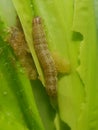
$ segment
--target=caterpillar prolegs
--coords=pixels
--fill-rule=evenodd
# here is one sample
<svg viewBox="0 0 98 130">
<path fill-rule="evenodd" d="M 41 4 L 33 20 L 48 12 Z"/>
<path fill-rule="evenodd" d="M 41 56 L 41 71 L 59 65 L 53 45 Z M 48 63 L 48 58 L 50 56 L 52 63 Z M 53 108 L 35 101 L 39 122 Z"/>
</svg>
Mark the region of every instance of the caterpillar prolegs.
<svg viewBox="0 0 98 130">
<path fill-rule="evenodd" d="M 43 28 L 42 21 L 41 17 L 35 17 L 33 20 L 33 38 L 35 51 L 37 55 L 39 61 L 44 72 L 45 82 L 46 92 L 47 90 L 48 95 L 53 97 L 56 96 L 57 92 L 57 71 L 55 65 L 55 63 L 48 48 L 47 40 L 46 39 L 45 32 Z"/>
</svg>

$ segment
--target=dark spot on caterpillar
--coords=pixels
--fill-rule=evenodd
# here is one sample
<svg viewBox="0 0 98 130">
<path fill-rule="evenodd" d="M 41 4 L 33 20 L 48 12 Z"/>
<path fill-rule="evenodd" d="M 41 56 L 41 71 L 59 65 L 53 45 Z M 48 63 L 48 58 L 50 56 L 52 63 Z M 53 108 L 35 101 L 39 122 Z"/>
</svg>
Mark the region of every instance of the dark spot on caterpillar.
<svg viewBox="0 0 98 130">
<path fill-rule="evenodd" d="M 33 38 L 35 51 L 37 55 L 39 61 L 44 72 L 45 80 L 45 84 L 47 92 L 49 96 L 54 97 L 57 95 L 57 73 L 55 65 L 55 63 L 52 56 L 51 55 L 50 51 L 49 51 L 47 42 L 45 32 L 43 27 L 42 20 L 40 17 L 35 17 L 33 20 Z"/>
</svg>

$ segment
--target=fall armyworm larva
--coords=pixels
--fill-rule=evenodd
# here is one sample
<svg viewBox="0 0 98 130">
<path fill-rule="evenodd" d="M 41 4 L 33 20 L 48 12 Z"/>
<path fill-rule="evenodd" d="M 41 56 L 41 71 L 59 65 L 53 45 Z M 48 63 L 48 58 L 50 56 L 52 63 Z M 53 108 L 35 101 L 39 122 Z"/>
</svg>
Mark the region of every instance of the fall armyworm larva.
<svg viewBox="0 0 98 130">
<path fill-rule="evenodd" d="M 20 28 L 16 27 L 11 27 L 9 31 L 9 38 L 8 36 L 7 40 L 13 49 L 16 56 L 19 60 L 26 73 L 27 74 L 29 79 L 35 80 L 37 77 L 37 73 L 35 65 L 31 55 L 28 51 L 29 49 L 25 39 L 24 33 L 23 32 Z"/>
<path fill-rule="evenodd" d="M 57 71 L 55 65 L 55 63 L 48 48 L 47 40 L 46 39 L 45 32 L 43 26 L 41 17 L 35 17 L 33 20 L 33 38 L 35 51 L 37 55 L 39 61 L 43 70 L 45 78 L 45 82 L 46 90 L 49 96 L 53 97 L 57 95 Z"/>
</svg>

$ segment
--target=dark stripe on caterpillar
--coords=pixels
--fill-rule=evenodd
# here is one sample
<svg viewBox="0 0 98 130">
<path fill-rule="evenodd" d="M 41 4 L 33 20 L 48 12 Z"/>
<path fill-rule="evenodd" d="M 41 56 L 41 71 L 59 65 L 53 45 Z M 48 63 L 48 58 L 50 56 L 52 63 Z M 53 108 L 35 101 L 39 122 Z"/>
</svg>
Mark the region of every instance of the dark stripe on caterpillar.
<svg viewBox="0 0 98 130">
<path fill-rule="evenodd" d="M 37 55 L 39 61 L 43 70 L 45 79 L 45 84 L 46 90 L 49 96 L 53 97 L 57 95 L 57 71 L 55 65 L 55 63 L 48 48 L 48 46 L 45 33 L 43 26 L 41 17 L 35 17 L 33 20 L 33 38 L 35 51 Z"/>
</svg>

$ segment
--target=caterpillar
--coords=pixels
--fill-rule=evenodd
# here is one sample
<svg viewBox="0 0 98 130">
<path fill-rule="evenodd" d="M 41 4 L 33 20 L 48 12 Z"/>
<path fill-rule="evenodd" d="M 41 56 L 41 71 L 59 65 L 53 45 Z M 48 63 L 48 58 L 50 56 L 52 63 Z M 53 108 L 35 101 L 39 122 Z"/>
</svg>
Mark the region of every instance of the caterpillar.
<svg viewBox="0 0 98 130">
<path fill-rule="evenodd" d="M 33 20 L 33 36 L 34 48 L 39 61 L 43 70 L 45 79 L 45 84 L 46 90 L 49 96 L 54 97 L 57 95 L 57 71 L 55 65 L 55 63 L 48 48 L 48 46 L 45 33 L 42 23 L 42 21 L 41 17 L 35 17 Z"/>
<path fill-rule="evenodd" d="M 19 28 L 17 27 L 11 27 L 9 31 L 9 35 L 7 39 L 8 43 L 10 44 L 13 49 L 14 52 L 16 56 L 20 62 L 20 64 L 21 64 L 29 79 L 35 80 L 37 77 L 37 73 L 35 65 L 31 55 L 29 52 L 29 49 L 27 45 L 23 31 Z"/>
</svg>

